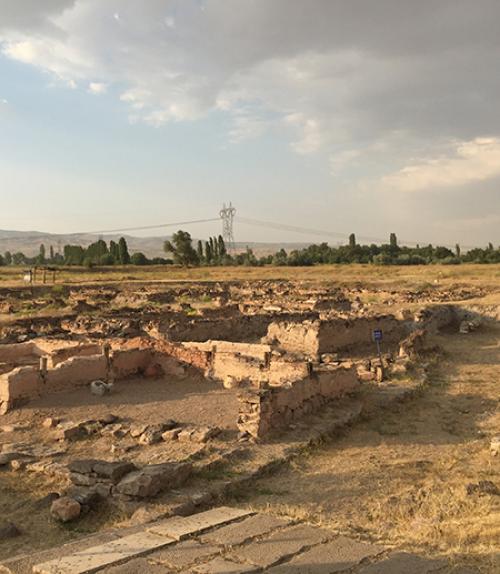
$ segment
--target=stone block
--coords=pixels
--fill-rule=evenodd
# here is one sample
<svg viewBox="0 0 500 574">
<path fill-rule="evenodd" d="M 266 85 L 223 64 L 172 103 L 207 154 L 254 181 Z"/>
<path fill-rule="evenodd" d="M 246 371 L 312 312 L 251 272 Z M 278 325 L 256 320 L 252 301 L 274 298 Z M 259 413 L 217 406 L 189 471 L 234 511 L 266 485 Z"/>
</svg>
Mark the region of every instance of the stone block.
<svg viewBox="0 0 500 574">
<path fill-rule="evenodd" d="M 235 562 L 218 557 L 204 564 L 195 567 L 192 571 L 198 574 L 252 574 L 261 570 L 256 567 L 247 565 L 239 564 Z"/>
<path fill-rule="evenodd" d="M 269 574 L 287 574 L 291 573 L 312 574 L 332 574 L 349 570 L 361 562 L 365 558 L 376 555 L 382 552 L 383 548 L 373 545 L 359 542 L 355 540 L 340 536 L 334 540 L 314 547 L 294 557 L 289 562 L 274 567 L 269 570 Z"/>
<path fill-rule="evenodd" d="M 190 475 L 192 471 L 192 465 L 189 463 L 164 463 L 156 465 L 149 465 L 140 470 L 131 472 L 122 479 L 115 488 L 115 493 L 141 498 L 146 498 L 154 496 L 163 490 L 174 488 L 182 484 Z"/>
<path fill-rule="evenodd" d="M 228 507 L 219 507 L 200 513 L 186 517 L 178 517 L 170 518 L 153 526 L 149 530 L 150 532 L 176 539 L 181 540 L 190 535 L 198 533 L 219 525 L 231 522 L 248 515 L 252 514 L 250 511 Z"/>
<path fill-rule="evenodd" d="M 113 462 L 105 461 L 99 461 L 93 465 L 93 471 L 100 477 L 107 479 L 116 484 L 123 476 L 137 469 L 136 467 L 132 462 L 120 461 Z"/>
<path fill-rule="evenodd" d="M 221 553 L 221 547 L 213 544 L 202 544 L 195 540 L 186 540 L 153 553 L 149 558 L 151 562 L 165 565 L 174 569 L 181 569 L 186 568 L 196 563 Z"/>
<path fill-rule="evenodd" d="M 69 497 L 65 496 L 57 499 L 53 502 L 50 509 L 50 513 L 52 517 L 61 522 L 65 523 L 74 520 L 80 516 L 81 510 L 81 505 L 75 500 Z"/>
<path fill-rule="evenodd" d="M 258 514 L 247 518 L 242 521 L 223 526 L 209 532 L 201 537 L 201 541 L 214 544 L 219 544 L 228 547 L 239 545 L 252 539 L 267 534 L 272 531 L 285 527 L 290 523 L 286 520 L 265 514 Z"/>
<path fill-rule="evenodd" d="M 175 542 L 167 537 L 157 536 L 147 532 L 140 532 L 97 546 L 40 564 L 33 566 L 33 574 L 89 574 L 105 567 L 124 562 L 130 558 L 143 555 Z"/>
<path fill-rule="evenodd" d="M 391 555 L 387 558 L 379 562 L 368 565 L 360 570 L 360 574 L 399 574 L 404 572 L 404 574 L 427 574 L 444 568 L 448 563 L 444 560 L 436 560 L 424 558 L 417 555 L 411 554 L 404 552 L 400 552 Z"/>
<path fill-rule="evenodd" d="M 263 568 L 268 568 L 310 546 L 314 546 L 326 541 L 331 537 L 331 534 L 324 530 L 307 525 L 299 525 L 283 529 L 272 534 L 268 537 L 251 543 L 233 552 L 231 556 Z"/>
</svg>

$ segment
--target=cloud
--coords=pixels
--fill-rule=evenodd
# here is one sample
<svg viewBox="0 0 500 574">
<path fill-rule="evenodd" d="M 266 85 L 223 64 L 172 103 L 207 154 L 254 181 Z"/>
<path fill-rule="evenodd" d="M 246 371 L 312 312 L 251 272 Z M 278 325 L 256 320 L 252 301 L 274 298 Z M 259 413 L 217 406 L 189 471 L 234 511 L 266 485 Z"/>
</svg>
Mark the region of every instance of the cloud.
<svg viewBox="0 0 500 574">
<path fill-rule="evenodd" d="M 458 187 L 490 179 L 500 175 L 500 138 L 476 138 L 470 141 L 455 143 L 449 154 L 425 159 L 413 164 L 408 165 L 394 173 L 383 177 L 381 183 L 383 187 L 405 192 L 432 191 L 438 189 Z"/>
<path fill-rule="evenodd" d="M 107 85 L 103 83 L 97 82 L 90 82 L 88 88 L 88 92 L 92 94 L 98 95 L 103 94 L 107 92 Z"/>
<path fill-rule="evenodd" d="M 121 101 L 129 106 L 129 120 L 161 127 L 169 122 L 196 121 L 215 112 L 227 114 L 230 121 L 228 139 L 234 142 L 264 134 L 271 125 L 285 136 L 296 153 L 304 155 L 324 153 L 334 174 L 350 167 L 361 169 L 376 160 L 390 172 L 385 183 L 404 189 L 422 189 L 435 184 L 440 188 L 487 177 L 494 168 L 484 165 L 493 152 L 477 141 L 486 134 L 500 138 L 500 116 L 496 110 L 500 94 L 500 75 L 496 73 L 500 52 L 500 36 L 497 29 L 500 7 L 498 0 L 481 0 L 480 8 L 469 0 L 421 0 L 381 0 L 377 2 L 333 0 L 256 0 L 238 3 L 238 9 L 225 0 L 154 0 L 142 3 L 131 0 L 4 0 L 0 25 L 0 50 L 8 57 L 46 70 L 68 86 L 87 86 L 89 93 L 100 93 L 115 85 Z M 455 154 L 414 162 L 415 152 L 424 148 L 441 151 L 441 141 L 462 141 L 465 150 L 456 149 Z M 467 146 L 480 147 L 481 160 L 462 157 Z M 398 147 L 392 145 L 394 134 L 400 134 Z M 447 175 L 439 174 L 437 165 L 444 166 Z M 106 85 L 94 79 L 106 78 Z"/>
</svg>

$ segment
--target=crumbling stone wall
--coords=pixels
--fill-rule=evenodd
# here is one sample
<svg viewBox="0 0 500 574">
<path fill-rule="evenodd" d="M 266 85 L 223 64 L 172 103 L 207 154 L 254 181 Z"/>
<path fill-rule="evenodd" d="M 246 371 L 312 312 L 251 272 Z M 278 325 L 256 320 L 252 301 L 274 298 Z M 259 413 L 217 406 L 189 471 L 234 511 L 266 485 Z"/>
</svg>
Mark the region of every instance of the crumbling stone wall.
<svg viewBox="0 0 500 574">
<path fill-rule="evenodd" d="M 78 357 L 72 357 L 60 363 L 53 369 L 48 369 L 44 372 L 40 370 L 40 384 L 37 394 L 46 394 L 57 391 L 68 389 L 87 384 L 94 380 L 101 379 L 108 379 L 109 367 L 107 359 L 103 354 L 99 355 L 95 355 Z"/>
<path fill-rule="evenodd" d="M 61 349 L 57 349 L 49 354 L 48 359 L 48 364 L 49 368 L 52 368 L 72 357 L 77 356 L 82 356 L 97 355 L 102 353 L 102 346 L 97 344 L 90 343 Z"/>
<path fill-rule="evenodd" d="M 321 321 L 319 331 L 319 354 L 328 353 L 365 346 L 373 345 L 372 338 L 372 333 L 374 329 L 381 329 L 383 332 L 383 339 L 384 343 L 396 343 L 407 335 L 410 329 L 410 325 L 408 322 L 399 320 L 393 315 L 383 315 L 385 316 L 367 317 L 358 317 L 350 319 L 335 319 L 327 321 Z"/>
<path fill-rule="evenodd" d="M 274 343 L 288 352 L 306 355 L 312 357 L 318 357 L 320 345 L 319 339 L 320 321 L 305 321 L 301 322 L 291 321 L 279 321 L 273 322 L 269 325 L 265 339 L 269 343 Z"/>
<path fill-rule="evenodd" d="M 317 360 L 321 354 L 332 353 L 357 347 L 372 345 L 372 330 L 377 329 L 383 329 L 385 343 L 394 343 L 405 337 L 411 328 L 409 322 L 396 319 L 393 315 L 375 317 L 359 317 L 351 319 L 335 318 L 328 320 L 306 321 L 302 322 L 288 321 L 278 321 L 270 324 L 264 341 L 274 343 L 287 352 L 302 354 Z"/>
<path fill-rule="evenodd" d="M 112 366 L 113 377 L 117 379 L 125 378 L 145 370 L 152 360 L 152 350 L 145 348 L 135 349 L 113 350 L 110 356 L 110 363 Z"/>
<path fill-rule="evenodd" d="M 107 380 L 115 378 L 123 378 L 145 371 L 150 364 L 156 360 L 154 350 L 150 347 L 128 348 L 108 352 L 106 346 L 100 346 L 100 354 L 73 356 L 54 365 L 49 355 L 39 358 L 39 365 L 19 366 L 0 376 L 0 413 L 4 413 L 18 405 L 28 400 L 42 395 L 86 385 L 95 380 Z"/>
<path fill-rule="evenodd" d="M 414 319 L 416 328 L 425 328 L 430 333 L 436 333 L 443 329 L 456 325 L 458 328 L 459 319 L 456 307 L 452 305 L 434 305 L 436 306 L 426 307 L 421 309 L 415 313 Z"/>
<path fill-rule="evenodd" d="M 319 410 L 328 402 L 356 390 L 359 384 L 355 367 L 351 366 L 345 368 L 341 366 L 324 368 L 309 377 L 285 385 L 256 389 L 251 389 L 241 392 L 239 396 L 239 408 L 238 427 L 240 432 L 248 434 L 255 438 L 262 439 L 274 430 L 284 428 L 291 423 Z"/>
<path fill-rule="evenodd" d="M 203 342 L 212 339 L 234 341 L 250 341 L 259 339 L 266 334 L 268 325 L 272 320 L 272 316 L 260 315 L 254 315 L 248 316 L 240 314 L 237 316 L 218 318 L 196 318 L 189 320 L 170 322 L 162 322 L 158 329 L 161 334 L 172 342 L 193 341 Z"/>
<path fill-rule="evenodd" d="M 41 379 L 38 367 L 28 366 L 16 368 L 0 377 L 0 414 L 4 414 L 17 403 L 22 402 L 37 395 L 40 387 Z"/>
<path fill-rule="evenodd" d="M 207 355 L 207 364 L 203 375 L 213 380 L 222 381 L 227 387 L 238 386 L 242 383 L 252 383 L 257 384 L 260 380 L 265 379 L 271 384 L 281 384 L 287 381 L 297 380 L 308 376 L 310 369 L 309 361 L 299 360 L 295 356 L 285 355 L 273 351 L 271 345 L 261 344 L 255 344 L 221 341 L 209 341 L 202 343 L 190 342 L 181 344 L 185 349 L 204 351 Z"/>
</svg>

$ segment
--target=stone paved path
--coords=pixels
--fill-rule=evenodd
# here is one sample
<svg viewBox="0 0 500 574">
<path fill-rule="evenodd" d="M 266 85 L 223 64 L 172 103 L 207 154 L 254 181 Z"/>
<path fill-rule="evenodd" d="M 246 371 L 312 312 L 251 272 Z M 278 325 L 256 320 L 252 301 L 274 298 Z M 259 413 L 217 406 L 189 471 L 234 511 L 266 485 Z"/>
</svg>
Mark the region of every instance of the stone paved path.
<svg viewBox="0 0 500 574">
<path fill-rule="evenodd" d="M 174 517 L 146 525 L 124 536 L 115 536 L 95 545 L 75 544 L 46 552 L 41 555 L 4 562 L 0 567 L 0 572 L 15 574 L 88 574 L 95 572 L 106 574 L 242 574 L 261 572 L 272 574 L 330 574 L 341 572 L 360 574 L 452 574 L 455 570 L 444 560 L 434 560 L 403 552 L 392 551 L 380 546 L 354 540 L 315 526 L 236 508 L 220 507 L 186 517 Z"/>
</svg>

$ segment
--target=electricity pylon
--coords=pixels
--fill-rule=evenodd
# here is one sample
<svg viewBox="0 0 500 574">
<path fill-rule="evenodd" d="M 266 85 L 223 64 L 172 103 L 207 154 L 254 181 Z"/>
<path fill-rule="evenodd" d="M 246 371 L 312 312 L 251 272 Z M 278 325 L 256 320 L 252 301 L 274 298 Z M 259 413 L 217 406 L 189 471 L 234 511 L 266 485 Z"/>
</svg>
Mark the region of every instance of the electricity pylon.
<svg viewBox="0 0 500 574">
<path fill-rule="evenodd" d="M 223 228 L 222 235 L 228 252 L 233 252 L 235 247 L 234 240 L 233 227 L 233 223 L 236 211 L 231 202 L 230 202 L 228 208 L 224 202 L 223 207 L 220 211 L 220 216 L 222 220 Z"/>
</svg>

